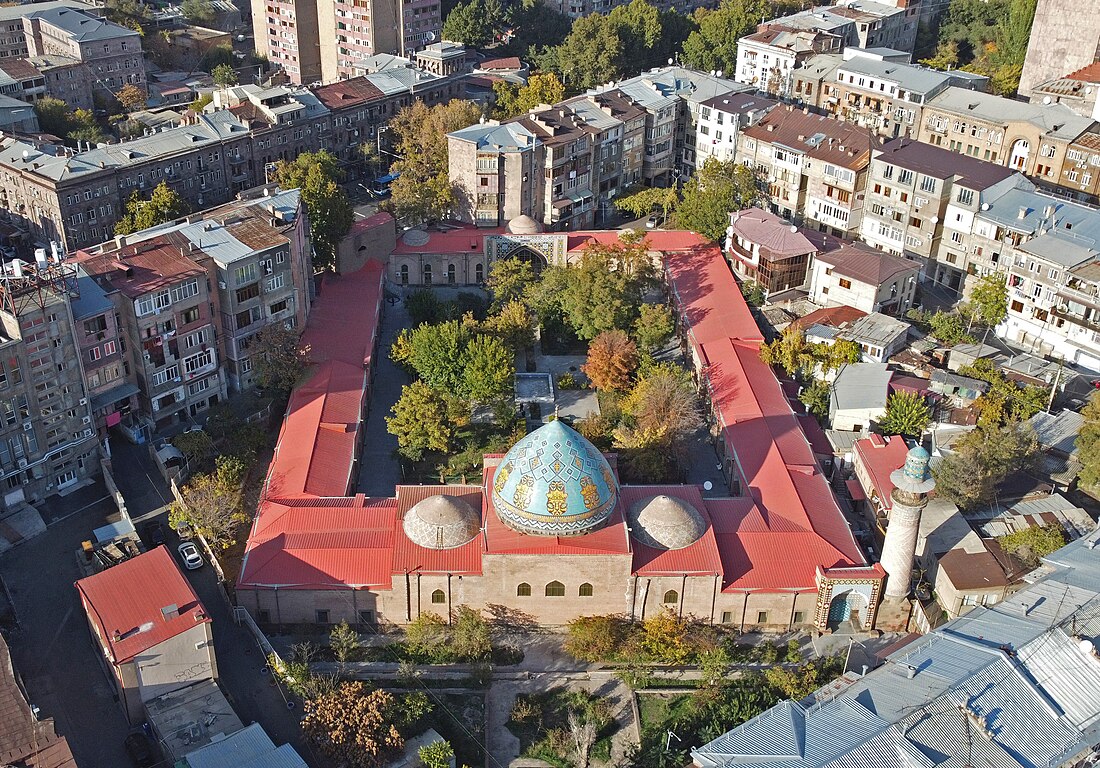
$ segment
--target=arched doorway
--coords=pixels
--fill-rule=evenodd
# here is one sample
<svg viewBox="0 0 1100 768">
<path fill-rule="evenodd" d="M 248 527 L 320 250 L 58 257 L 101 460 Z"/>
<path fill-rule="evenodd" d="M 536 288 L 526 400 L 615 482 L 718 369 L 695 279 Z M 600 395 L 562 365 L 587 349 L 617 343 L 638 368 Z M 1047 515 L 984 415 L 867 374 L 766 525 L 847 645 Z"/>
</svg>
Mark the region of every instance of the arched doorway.
<svg viewBox="0 0 1100 768">
<path fill-rule="evenodd" d="M 1021 138 L 1016 140 L 1011 146 L 1011 152 L 1009 162 L 1009 167 L 1018 170 L 1025 170 L 1030 152 L 1030 147 L 1029 142 L 1025 139 Z"/>
<path fill-rule="evenodd" d="M 855 590 L 847 590 L 834 595 L 830 602 L 827 623 L 828 628 L 835 631 L 844 629 L 861 630 L 868 613 L 869 603 L 867 597 Z"/>
<path fill-rule="evenodd" d="M 528 263 L 531 265 L 535 275 L 539 276 L 546 267 L 548 263 L 546 256 L 534 249 L 528 246 L 521 246 L 507 254 L 506 258 L 515 259 L 519 261 Z"/>
</svg>

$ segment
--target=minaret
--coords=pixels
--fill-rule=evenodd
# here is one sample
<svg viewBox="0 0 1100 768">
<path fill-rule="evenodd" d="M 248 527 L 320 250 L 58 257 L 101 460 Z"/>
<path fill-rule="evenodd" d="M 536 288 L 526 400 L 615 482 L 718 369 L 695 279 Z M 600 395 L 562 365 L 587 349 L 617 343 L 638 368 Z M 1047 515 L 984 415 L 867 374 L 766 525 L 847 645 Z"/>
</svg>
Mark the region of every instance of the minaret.
<svg viewBox="0 0 1100 768">
<path fill-rule="evenodd" d="M 895 487 L 891 495 L 892 505 L 880 563 L 888 574 L 884 595 L 888 598 L 897 600 L 906 598 L 909 594 L 913 564 L 922 511 L 928 502 L 927 494 L 936 486 L 929 472 L 930 455 L 924 448 L 917 446 L 908 451 L 904 466 L 892 472 L 890 478 Z"/>
</svg>

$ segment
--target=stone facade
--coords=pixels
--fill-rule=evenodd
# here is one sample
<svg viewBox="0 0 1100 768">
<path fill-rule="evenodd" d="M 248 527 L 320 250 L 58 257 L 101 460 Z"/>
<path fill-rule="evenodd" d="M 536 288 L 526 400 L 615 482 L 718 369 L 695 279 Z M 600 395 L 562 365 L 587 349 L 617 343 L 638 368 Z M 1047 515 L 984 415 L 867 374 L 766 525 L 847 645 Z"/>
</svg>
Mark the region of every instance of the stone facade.
<svg viewBox="0 0 1100 768">
<path fill-rule="evenodd" d="M 1042 82 L 1071 73 L 1100 59 L 1100 17 L 1090 4 L 1064 0 L 1039 0 L 1036 7 L 1018 92 L 1027 97 L 1033 87 Z"/>
</svg>

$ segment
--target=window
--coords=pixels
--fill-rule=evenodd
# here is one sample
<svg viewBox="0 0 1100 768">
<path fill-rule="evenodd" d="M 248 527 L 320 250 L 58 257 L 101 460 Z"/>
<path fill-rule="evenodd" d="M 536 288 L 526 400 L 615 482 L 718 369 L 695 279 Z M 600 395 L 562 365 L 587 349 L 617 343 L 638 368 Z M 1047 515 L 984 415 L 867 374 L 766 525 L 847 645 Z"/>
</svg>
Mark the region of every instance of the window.
<svg viewBox="0 0 1100 768">
<path fill-rule="evenodd" d="M 530 584 L 526 583 L 520 583 L 517 587 L 517 596 L 531 596 L 531 588 Z"/>
<path fill-rule="evenodd" d="M 454 284 L 456 281 L 456 268 L 454 263 L 449 263 L 447 269 L 447 278 L 449 284 Z"/>
<path fill-rule="evenodd" d="M 423 269 L 423 284 L 428 285 L 432 285 L 432 268 L 431 264 L 424 264 Z"/>
<path fill-rule="evenodd" d="M 549 597 L 565 597 L 565 588 L 564 584 L 558 581 L 550 581 L 545 588 L 545 595 Z"/>
<path fill-rule="evenodd" d="M 174 303 L 197 295 L 199 291 L 198 280 L 192 280 L 185 283 L 175 286 L 170 289 L 170 300 Z"/>
<path fill-rule="evenodd" d="M 840 287 L 846 289 L 850 289 L 852 285 L 851 281 L 845 278 L 840 278 L 839 283 Z"/>
<path fill-rule="evenodd" d="M 234 284 L 239 286 L 251 282 L 255 281 L 257 273 L 257 267 L 255 263 L 250 264 L 237 268 L 234 274 Z"/>
<path fill-rule="evenodd" d="M 101 349 L 97 346 L 93 347 L 89 350 L 90 358 L 93 362 L 99 360 L 101 356 Z"/>
<path fill-rule="evenodd" d="M 245 328 L 260 319 L 261 309 L 258 307 L 254 307 L 239 313 L 235 317 L 237 330 Z"/>
<path fill-rule="evenodd" d="M 974 194 L 972 190 L 960 188 L 957 197 L 957 201 L 964 205 L 972 205 Z"/>
<path fill-rule="evenodd" d="M 803 611 L 795 611 L 793 617 L 792 623 L 795 625 L 800 625 L 805 623 L 805 615 Z"/>
<path fill-rule="evenodd" d="M 105 316 L 100 316 L 84 322 L 85 335 L 93 335 L 105 332 L 107 326 Z"/>
<path fill-rule="evenodd" d="M 910 170 L 904 169 L 900 169 L 898 176 L 898 182 L 902 184 L 908 185 L 912 183 L 914 173 Z"/>
<path fill-rule="evenodd" d="M 590 583 L 582 583 L 579 588 L 578 595 L 584 597 L 591 597 L 593 594 L 593 585 Z"/>
<path fill-rule="evenodd" d="M 190 375 L 203 368 L 209 365 L 213 362 L 213 354 L 212 350 L 207 350 L 187 358 L 183 362 L 185 372 Z"/>
<path fill-rule="evenodd" d="M 200 319 L 200 312 L 198 307 L 194 307 L 182 312 L 182 318 L 183 324 L 186 325 L 196 322 Z"/>
<path fill-rule="evenodd" d="M 663 604 L 674 604 L 678 603 L 679 599 L 678 593 L 674 590 L 669 590 L 664 593 L 663 598 Z"/>
<path fill-rule="evenodd" d="M 269 292 L 281 289 L 285 283 L 285 273 L 280 273 L 268 279 L 265 286 L 265 290 Z"/>
<path fill-rule="evenodd" d="M 484 271 L 483 266 L 480 262 L 474 265 L 475 275 L 475 282 L 479 283 L 483 282 L 484 275 Z"/>
<path fill-rule="evenodd" d="M 408 285 L 409 281 L 409 265 L 401 265 L 399 272 L 400 276 L 400 281 L 402 285 Z M 481 266 L 479 263 L 479 270 Z"/>
<path fill-rule="evenodd" d="M 757 624 L 768 624 L 768 612 L 764 611 L 759 611 L 757 617 Z"/>
<path fill-rule="evenodd" d="M 731 611 L 723 611 L 721 614 L 721 623 L 725 624 L 732 623 L 733 619 L 733 615 Z"/>
<path fill-rule="evenodd" d="M 1024 309 L 1022 302 L 1013 300 L 1011 303 L 1010 308 L 1013 312 L 1022 313 Z"/>
<path fill-rule="evenodd" d="M 104 356 L 108 356 L 114 354 L 116 351 L 116 343 L 113 341 L 109 341 L 104 344 L 103 348 L 103 352 Z"/>
<path fill-rule="evenodd" d="M 238 303 L 242 303 L 260 296 L 260 288 L 258 283 L 254 283 L 236 290 L 236 300 Z"/>
<path fill-rule="evenodd" d="M 359 624 L 374 624 L 374 610 L 363 609 L 358 611 Z"/>
<path fill-rule="evenodd" d="M 434 604 L 444 604 L 446 601 L 446 596 L 442 589 L 437 589 L 432 592 L 431 597 L 431 602 Z"/>
<path fill-rule="evenodd" d="M 927 176 L 922 176 L 920 180 L 920 190 L 926 192 L 935 193 L 936 181 L 934 178 Z"/>
<path fill-rule="evenodd" d="M 315 611 L 315 617 L 316 623 L 321 624 L 325 624 L 329 623 L 329 617 L 330 613 L 329 610 L 322 610 L 320 609 Z"/>
<path fill-rule="evenodd" d="M 270 315 L 275 315 L 281 312 L 286 310 L 288 307 L 288 301 L 285 299 L 270 305 L 269 309 Z"/>
</svg>

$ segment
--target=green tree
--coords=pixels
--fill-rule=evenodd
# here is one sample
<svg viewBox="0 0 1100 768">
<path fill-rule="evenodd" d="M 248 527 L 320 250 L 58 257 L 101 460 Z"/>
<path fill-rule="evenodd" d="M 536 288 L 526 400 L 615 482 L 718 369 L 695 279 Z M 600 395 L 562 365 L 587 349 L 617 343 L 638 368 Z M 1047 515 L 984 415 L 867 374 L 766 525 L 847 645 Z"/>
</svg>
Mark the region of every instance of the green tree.
<svg viewBox="0 0 1100 768">
<path fill-rule="evenodd" d="M 464 387 L 466 349 L 472 338 L 468 327 L 458 320 L 432 325 L 421 325 L 412 332 L 409 341 L 409 363 L 423 382 L 442 393 L 461 393 Z"/>
<path fill-rule="evenodd" d="M 830 344 L 823 344 L 813 345 L 812 355 L 820 363 L 823 373 L 838 369 L 844 365 L 858 363 L 862 357 L 862 352 L 859 344 L 853 340 L 839 339 Z"/>
<path fill-rule="evenodd" d="M 490 267 L 486 282 L 486 286 L 492 297 L 490 312 L 496 313 L 508 302 L 522 298 L 527 289 L 535 283 L 535 274 L 531 262 L 514 258 L 503 258 L 494 262 Z"/>
<path fill-rule="evenodd" d="M 747 280 L 741 284 L 740 288 L 747 304 L 751 307 L 762 307 L 766 302 L 767 298 L 765 290 L 761 284 L 754 280 Z"/>
<path fill-rule="evenodd" d="M 146 95 L 139 87 L 130 84 L 124 86 L 115 94 L 116 98 L 127 112 L 131 112 L 145 107 L 146 100 Z"/>
<path fill-rule="evenodd" d="M 675 218 L 677 226 L 694 231 L 716 242 L 723 242 L 729 223 L 729 213 L 751 206 L 759 197 L 757 180 L 751 169 L 732 160 L 722 161 L 709 157 L 685 185 L 682 198 L 676 211 Z"/>
<path fill-rule="evenodd" d="M 446 134 L 469 126 L 477 122 L 482 115 L 480 107 L 475 103 L 456 99 L 447 103 L 428 107 L 423 101 L 416 101 L 400 110 L 390 122 L 391 131 L 395 138 L 394 152 L 401 158 L 391 166 L 391 172 L 402 174 L 391 186 L 391 202 L 398 218 L 413 224 L 437 221 L 447 216 L 457 201 L 457 193 L 449 178 L 447 141 Z"/>
<path fill-rule="evenodd" d="M 615 207 L 638 217 L 647 216 L 654 211 L 660 208 L 666 220 L 676 209 L 679 203 L 679 196 L 677 190 L 673 187 L 646 187 L 630 194 L 616 199 L 614 203 Z"/>
<path fill-rule="evenodd" d="M 362 646 L 362 642 L 358 632 L 345 621 L 343 621 L 333 627 L 330 633 L 330 647 L 337 661 L 343 663 L 351 661 Z"/>
<path fill-rule="evenodd" d="M 353 223 L 353 211 L 346 194 L 338 183 L 343 177 L 337 158 L 326 150 L 303 153 L 292 161 L 279 160 L 275 172 L 276 180 L 285 189 L 299 188 L 308 215 L 311 239 L 315 256 L 314 269 L 334 269 L 337 246 Z"/>
<path fill-rule="evenodd" d="M 830 384 L 823 380 L 816 380 L 803 388 L 798 398 L 806 407 L 808 412 L 823 423 L 828 416 L 832 389 Z"/>
<path fill-rule="evenodd" d="M 212 103 L 213 99 L 213 95 L 210 93 L 202 93 L 194 101 L 189 104 L 188 109 L 197 113 L 202 112 L 206 106 Z"/>
<path fill-rule="evenodd" d="M 520 351 L 533 345 L 535 338 L 536 322 L 532 314 L 521 299 L 512 299 L 503 305 L 497 314 L 490 317 L 484 324 L 485 331 L 497 336 L 514 351 Z"/>
<path fill-rule="evenodd" d="M 637 341 L 642 350 L 649 353 L 654 352 L 662 346 L 671 338 L 675 331 L 675 321 L 671 312 L 667 307 L 661 304 L 655 304 L 643 303 L 639 309 L 639 315 L 634 325 L 634 334 Z"/>
<path fill-rule="evenodd" d="M 959 369 L 959 374 L 987 382 L 990 388 L 974 403 L 979 410 L 978 425 L 993 427 L 1025 421 L 1043 409 L 1047 403 L 1049 392 L 1046 388 L 1027 384 L 1022 384 L 1010 379 L 988 358 L 977 359 L 971 366 L 964 366 Z"/>
<path fill-rule="evenodd" d="M 767 365 L 780 367 L 789 375 L 802 374 L 812 370 L 816 364 L 811 345 L 806 342 L 805 335 L 801 328 L 791 325 L 784 329 L 779 338 L 760 346 L 760 358 Z"/>
<path fill-rule="evenodd" d="M 208 24 L 214 21 L 216 17 L 216 12 L 212 3 L 210 0 L 184 0 L 179 7 L 185 18 L 194 23 L 201 24 Z"/>
<path fill-rule="evenodd" d="M 445 19 L 442 30 L 443 39 L 460 43 L 472 48 L 482 48 L 490 42 L 493 36 L 493 30 L 489 23 L 482 0 L 469 0 L 469 2 L 459 2 L 450 12 Z"/>
<path fill-rule="evenodd" d="M 231 65 L 223 63 L 214 67 L 211 73 L 213 82 L 220 87 L 227 87 L 237 85 L 239 81 L 237 74 Z"/>
<path fill-rule="evenodd" d="M 931 412 L 927 405 L 921 397 L 914 393 L 899 391 L 890 395 L 887 402 L 886 412 L 879 426 L 883 434 L 888 436 L 899 435 L 914 437 L 921 435 L 931 421 Z"/>
<path fill-rule="evenodd" d="M 350 768 L 374 768 L 386 764 L 405 744 L 394 722 L 396 703 L 392 695 L 381 689 L 369 691 L 362 682 L 343 681 L 327 693 L 305 700 L 301 724 L 303 732 L 313 745 L 330 759 Z"/>
<path fill-rule="evenodd" d="M 618 79 L 622 72 L 620 68 L 623 45 L 617 26 L 606 15 L 590 14 L 574 20 L 570 33 L 560 45 L 551 49 L 546 49 L 535 58 L 539 68 L 557 73 L 567 89 L 573 92 L 579 92 L 598 84 Z"/>
<path fill-rule="evenodd" d="M 452 416 L 455 406 L 444 396 L 422 381 L 416 381 L 403 387 L 401 396 L 391 409 L 392 416 L 386 418 L 388 431 L 397 438 L 400 453 L 411 461 L 419 461 L 426 450 L 446 453 L 450 450 L 456 435 L 456 423 Z"/>
<path fill-rule="evenodd" d="M 937 484 L 937 492 L 951 500 L 963 510 L 975 510 L 995 500 L 997 486 L 1008 476 L 1027 469 L 1038 455 L 1038 444 L 1033 431 L 1025 425 L 1014 424 L 1001 427 L 978 427 L 956 442 L 954 452 L 943 457 L 932 471 Z"/>
<path fill-rule="evenodd" d="M 481 661 L 490 658 L 492 650 L 490 639 L 490 627 L 480 612 L 465 605 L 460 605 L 457 609 L 454 623 L 452 628 L 449 646 L 455 658 L 467 662 Z"/>
<path fill-rule="evenodd" d="M 929 318 L 930 327 L 932 335 L 945 346 L 951 347 L 964 342 L 972 341 L 973 339 L 967 335 L 961 314 L 954 312 L 938 311 Z"/>
<path fill-rule="evenodd" d="M 645 372 L 622 403 L 623 420 L 613 433 L 615 446 L 623 453 L 626 473 L 640 481 L 654 482 L 658 480 L 675 481 L 688 460 L 690 439 L 703 423 L 695 387 L 688 373 L 674 364 L 667 363 L 654 366 Z"/>
<path fill-rule="evenodd" d="M 214 452 L 215 448 L 210 436 L 205 430 L 193 430 L 181 433 L 172 438 L 171 442 L 184 456 L 187 462 L 199 464 L 206 461 Z"/>
<path fill-rule="evenodd" d="M 1005 275 L 1001 273 L 992 273 L 979 279 L 972 291 L 970 297 L 971 317 L 988 327 L 994 327 L 1004 321 L 1007 316 L 1008 298 L 1008 293 Z"/>
<path fill-rule="evenodd" d="M 251 348 L 252 352 L 251 357 L 255 380 L 259 386 L 283 394 L 289 392 L 298 380 L 305 366 L 305 361 L 299 346 L 301 334 L 299 330 L 288 327 L 286 323 L 277 321 L 269 324 L 253 337 Z"/>
<path fill-rule="evenodd" d="M 526 85 L 521 87 L 503 80 L 494 81 L 493 86 L 496 101 L 494 116 L 503 119 L 526 113 L 540 105 L 553 105 L 565 99 L 565 87 L 553 72 L 531 74 Z"/>
<path fill-rule="evenodd" d="M 76 109 L 71 116 L 71 123 L 66 137 L 72 142 L 81 141 L 93 143 L 105 142 L 108 138 L 97 120 L 93 111 L 86 109 Z"/>
<path fill-rule="evenodd" d="M 238 528 L 249 520 L 243 509 L 242 485 L 246 472 L 245 464 L 239 459 L 231 456 L 221 456 L 216 460 L 215 469 L 212 473 L 195 475 L 180 490 L 181 498 L 169 505 L 169 525 L 175 529 L 189 525 L 203 535 L 212 546 L 226 548 L 234 544 Z"/>
<path fill-rule="evenodd" d="M 1029 568 L 1038 567 L 1041 559 L 1063 547 L 1066 542 L 1065 531 L 1058 522 L 1042 525 L 1037 525 L 999 536 L 996 539 L 1003 549 L 1016 557 Z"/>
<path fill-rule="evenodd" d="M 450 744 L 444 740 L 439 740 L 423 746 L 418 749 L 418 757 L 425 768 L 450 768 L 451 762 L 455 755 L 454 751 Z"/>
<path fill-rule="evenodd" d="M 688 638 L 689 628 L 688 621 L 678 616 L 669 609 L 657 611 L 643 623 L 641 646 L 650 659 L 672 665 L 684 664 L 690 660 L 693 650 Z"/>
<path fill-rule="evenodd" d="M 808 662 L 793 669 L 789 669 L 779 666 L 773 666 L 764 671 L 766 682 L 786 699 L 797 701 L 811 694 L 821 686 L 822 682 L 819 678 L 819 669 L 814 663 Z"/>
<path fill-rule="evenodd" d="M 36 101 L 33 107 L 37 117 L 39 125 L 44 132 L 63 138 L 67 136 L 72 127 L 72 115 L 66 102 L 59 99 L 47 96 Z"/>
<path fill-rule="evenodd" d="M 597 389 L 605 391 L 625 391 L 630 385 L 631 379 L 638 363 L 637 347 L 623 331 L 616 329 L 600 332 L 589 344 L 587 360 L 582 369 Z"/>
<path fill-rule="evenodd" d="M 1082 464 L 1082 468 L 1079 477 L 1080 484 L 1085 488 L 1096 489 L 1100 484 L 1100 390 L 1094 391 L 1085 407 L 1080 412 L 1085 419 L 1075 443 L 1077 454 Z"/>
<path fill-rule="evenodd" d="M 436 659 L 445 651 L 449 638 L 449 629 L 444 618 L 435 613 L 429 612 L 424 612 L 406 626 L 405 635 L 405 641 L 410 650 L 417 655 L 430 659 Z"/>
<path fill-rule="evenodd" d="M 615 659 L 622 649 L 632 631 L 631 626 L 621 615 L 599 615 L 595 616 L 581 616 L 569 622 L 566 627 L 566 636 L 563 648 L 577 660 L 592 662 L 608 661 Z"/>
<path fill-rule="evenodd" d="M 157 225 L 173 221 L 186 215 L 190 210 L 190 206 L 162 180 L 153 190 L 148 200 L 143 200 L 138 192 L 134 192 L 127 203 L 125 210 L 115 226 L 115 233 L 123 235 L 141 231 Z"/>
<path fill-rule="evenodd" d="M 703 10 L 695 14 L 699 29 L 688 36 L 683 46 L 683 60 L 687 66 L 704 71 L 721 70 L 727 77 L 732 77 L 736 71 L 737 53 L 737 41 L 754 30 L 761 20 L 770 17 L 767 0 L 722 0 L 717 9 L 711 11 Z"/>
<path fill-rule="evenodd" d="M 216 68 L 223 65 L 231 67 L 234 63 L 233 48 L 229 45 L 219 45 L 211 47 L 204 52 L 198 64 L 198 69 L 212 74 Z"/>
<path fill-rule="evenodd" d="M 925 59 L 921 59 L 920 63 L 931 68 L 941 70 L 949 70 L 958 68 L 959 56 L 959 46 L 957 42 L 953 41 L 946 41 L 937 45 L 934 54 L 930 57 Z"/>
<path fill-rule="evenodd" d="M 488 335 L 478 335 L 469 342 L 464 351 L 462 362 L 464 368 L 461 391 L 462 396 L 480 403 L 495 403 L 507 398 L 513 390 L 515 374 L 514 358 L 512 353 L 500 338 Z"/>
</svg>

